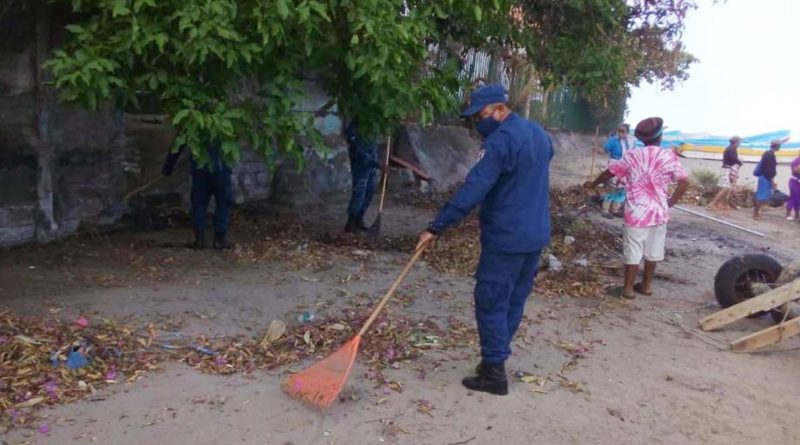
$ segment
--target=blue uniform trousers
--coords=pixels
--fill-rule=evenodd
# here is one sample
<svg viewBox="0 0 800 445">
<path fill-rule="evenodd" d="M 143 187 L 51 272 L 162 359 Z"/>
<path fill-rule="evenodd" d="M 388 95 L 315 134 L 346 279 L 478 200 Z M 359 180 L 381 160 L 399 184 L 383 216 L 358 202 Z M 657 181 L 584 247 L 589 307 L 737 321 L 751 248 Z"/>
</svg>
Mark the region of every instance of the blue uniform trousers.
<svg viewBox="0 0 800 445">
<path fill-rule="evenodd" d="M 476 317 L 480 341 L 482 361 L 488 364 L 499 364 L 505 362 L 511 353 L 510 344 L 520 324 L 523 314 L 525 302 L 531 292 L 537 271 L 541 250 L 530 253 L 502 253 L 482 249 L 476 275 L 477 282 L 474 291 Z"/>
<path fill-rule="evenodd" d="M 227 169 L 212 171 L 207 168 L 198 168 L 196 164 L 192 162 L 191 176 L 192 180 L 191 189 L 192 220 L 195 231 L 204 231 L 206 227 L 207 213 L 211 197 L 213 196 L 215 201 L 214 230 L 219 233 L 228 231 L 230 220 L 230 215 L 234 202 L 231 177 L 231 171 Z"/>
<path fill-rule="evenodd" d="M 348 216 L 358 221 L 363 218 L 373 198 L 377 181 L 377 171 L 374 167 L 358 166 L 352 166 L 352 192 L 348 208 Z"/>
</svg>

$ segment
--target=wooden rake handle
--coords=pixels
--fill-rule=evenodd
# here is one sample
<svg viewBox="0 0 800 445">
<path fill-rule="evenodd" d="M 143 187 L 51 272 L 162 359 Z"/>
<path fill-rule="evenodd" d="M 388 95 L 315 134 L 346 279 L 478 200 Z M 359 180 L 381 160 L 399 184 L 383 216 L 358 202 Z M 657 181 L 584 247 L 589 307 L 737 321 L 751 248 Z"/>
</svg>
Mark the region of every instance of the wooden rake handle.
<svg viewBox="0 0 800 445">
<path fill-rule="evenodd" d="M 145 191 L 165 178 L 164 174 L 157 174 L 149 179 L 142 185 L 129 192 L 123 196 L 122 201 L 126 202 L 135 196 L 144 191 Z M 189 158 L 185 158 L 176 165 L 176 169 L 183 166 L 189 162 Z"/>
<path fill-rule="evenodd" d="M 383 173 L 382 189 L 381 194 L 378 213 L 382 213 L 383 208 L 388 176 L 388 168 L 390 159 L 391 147 L 391 136 L 387 136 L 387 141 L 386 155 L 385 166 L 387 171 Z"/>
<path fill-rule="evenodd" d="M 151 178 L 147 182 L 124 195 L 121 202 L 126 202 L 131 199 L 131 198 L 148 189 L 165 178 L 160 174 Z"/>
<path fill-rule="evenodd" d="M 385 295 L 380 301 L 357 335 L 361 338 L 373 323 L 378 315 L 394 294 L 397 288 L 415 263 L 419 258 L 426 248 L 428 243 L 421 246 L 414 254 Z"/>
</svg>

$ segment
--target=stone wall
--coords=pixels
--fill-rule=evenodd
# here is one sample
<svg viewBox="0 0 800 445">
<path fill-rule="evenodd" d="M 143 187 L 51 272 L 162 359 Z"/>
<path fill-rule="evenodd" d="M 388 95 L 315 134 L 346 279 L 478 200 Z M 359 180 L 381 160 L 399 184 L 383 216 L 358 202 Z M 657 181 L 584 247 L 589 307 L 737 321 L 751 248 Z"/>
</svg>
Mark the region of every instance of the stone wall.
<svg viewBox="0 0 800 445">
<path fill-rule="evenodd" d="M 0 19 L 0 246 L 33 240 L 46 241 L 76 230 L 85 216 L 99 212 L 124 190 L 126 161 L 128 156 L 121 116 L 108 109 L 95 113 L 88 113 L 74 107 L 57 105 L 54 95 L 45 85 L 47 78 L 40 68 L 54 42 L 61 40 L 65 15 L 63 11 L 46 9 L 37 2 L 15 2 Z"/>
<path fill-rule="evenodd" d="M 187 208 L 190 187 L 188 165 L 184 164 L 172 177 L 163 179 L 126 205 L 121 202 L 124 195 L 159 176 L 162 162 L 174 136 L 174 130 L 158 114 L 132 115 L 108 107 L 89 113 L 76 107 L 59 103 L 54 92 L 46 86 L 48 78 L 41 65 L 64 38 L 64 25 L 69 22 L 69 10 L 37 5 L 46 3 L 17 1 L 0 18 L 0 247 L 35 241 L 46 242 L 78 231 L 81 227 L 96 228 L 115 224 L 133 213 L 133 220 L 149 225 L 152 207 L 165 204 Z M 325 137 L 327 149 L 320 153 L 306 147 L 306 166 L 301 171 L 293 160 L 278 160 L 273 171 L 269 171 L 262 157 L 247 149 L 234 171 L 235 194 L 237 203 L 270 200 L 279 205 L 299 206 L 310 201 L 320 201 L 326 194 L 343 192 L 349 188 L 350 177 L 344 140 L 340 135 L 341 123 L 335 111 L 317 118 L 315 124 Z M 315 111 L 327 101 L 326 93 L 315 84 L 309 83 L 301 111 Z"/>
<path fill-rule="evenodd" d="M 394 154 L 417 165 L 433 178 L 424 186 L 432 191 L 441 192 L 446 192 L 463 181 L 465 176 L 477 160 L 480 147 L 480 141 L 472 137 L 467 129 L 458 125 L 449 125 L 445 124 L 433 125 L 423 128 L 416 124 L 407 124 L 399 132 L 394 150 Z M 393 181 L 394 186 L 409 187 L 408 183 L 404 184 Z"/>
<path fill-rule="evenodd" d="M 146 110 L 154 114 L 127 114 L 107 106 L 96 112 L 89 112 L 58 102 L 53 91 L 46 87 L 47 75 L 40 68 L 52 49 L 63 40 L 63 28 L 69 19 L 69 11 L 36 6 L 41 2 L 16 1 L 0 20 L 0 246 L 49 241 L 79 231 L 81 227 L 96 228 L 115 225 L 127 216 L 149 229 L 158 227 L 152 216 L 166 208 L 187 210 L 190 186 L 188 165 L 182 165 L 171 178 L 164 178 L 124 206 L 121 200 L 127 193 L 160 176 L 161 166 L 175 132 L 155 110 Z M 328 195 L 347 193 L 350 188 L 350 172 L 345 141 L 341 134 L 341 122 L 335 108 L 330 113 L 316 118 L 315 126 L 324 136 L 325 150 L 318 152 L 310 147 L 305 148 L 303 169 L 292 159 L 279 159 L 270 172 L 261 156 L 246 149 L 241 162 L 233 169 L 236 203 L 259 201 L 278 207 L 300 208 L 312 204 L 326 204 Z M 394 190 L 421 187 L 444 192 L 461 182 L 477 158 L 480 143 L 456 123 L 443 123 L 424 128 L 408 123 L 394 137 L 393 153 L 419 166 L 433 178 L 430 182 L 420 182 L 408 170 L 393 169 L 389 184 Z M 317 111 L 328 99 L 326 92 L 310 81 L 300 111 Z M 381 153 L 385 148 L 385 141 L 379 141 Z"/>
</svg>

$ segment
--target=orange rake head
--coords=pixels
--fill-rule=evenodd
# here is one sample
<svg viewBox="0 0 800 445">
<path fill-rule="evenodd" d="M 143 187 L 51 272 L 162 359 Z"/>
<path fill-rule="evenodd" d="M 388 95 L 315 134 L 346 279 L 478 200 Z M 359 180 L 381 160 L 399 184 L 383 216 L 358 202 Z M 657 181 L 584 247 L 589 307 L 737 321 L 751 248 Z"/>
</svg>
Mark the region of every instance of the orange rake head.
<svg viewBox="0 0 800 445">
<path fill-rule="evenodd" d="M 338 350 L 318 363 L 296 374 L 292 374 L 283 382 L 283 390 L 292 397 L 321 408 L 328 408 L 333 403 L 344 386 L 355 360 L 360 343 L 361 337 L 357 335 Z"/>
</svg>

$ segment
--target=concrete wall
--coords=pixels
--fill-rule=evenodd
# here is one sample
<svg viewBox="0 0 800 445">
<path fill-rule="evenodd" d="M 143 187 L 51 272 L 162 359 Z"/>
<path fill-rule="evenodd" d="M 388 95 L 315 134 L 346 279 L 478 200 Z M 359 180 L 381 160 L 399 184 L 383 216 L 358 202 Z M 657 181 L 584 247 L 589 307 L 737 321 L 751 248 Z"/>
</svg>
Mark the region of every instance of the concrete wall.
<svg viewBox="0 0 800 445">
<path fill-rule="evenodd" d="M 119 205 L 124 195 L 160 175 L 161 165 L 174 136 L 174 130 L 158 115 L 126 114 L 108 107 L 92 113 L 58 102 L 53 91 L 46 86 L 47 76 L 39 67 L 64 38 L 63 26 L 69 22 L 69 11 L 37 6 L 40 2 L 17 1 L 0 19 L 0 246 L 49 241 L 78 231 L 83 226 L 89 228 L 113 225 L 129 217 L 147 228 L 159 227 L 158 212 L 188 208 L 189 184 L 188 165 L 184 165 L 170 178 L 162 180 L 125 206 Z M 268 201 L 275 206 L 299 207 L 326 202 L 326 195 L 349 192 L 350 172 L 345 141 L 341 134 L 341 122 L 334 108 L 329 114 L 316 118 L 315 125 L 324 135 L 326 148 L 322 153 L 305 147 L 305 165 L 301 170 L 293 159 L 278 159 L 273 171 L 268 170 L 262 157 L 247 150 L 234 170 L 236 202 Z M 462 126 L 441 124 L 423 128 L 409 123 L 394 136 L 393 153 L 418 165 L 434 178 L 430 183 L 420 183 L 407 171 L 394 169 L 390 183 L 393 188 L 425 187 L 444 192 L 461 181 L 477 158 L 479 144 Z M 315 111 L 329 99 L 317 84 L 309 82 L 301 111 Z"/>
<path fill-rule="evenodd" d="M 57 105 L 52 91 L 45 87 L 46 76 L 40 68 L 53 42 L 60 39 L 64 13 L 56 10 L 38 10 L 37 2 L 15 2 L 0 20 L 0 246 L 32 240 L 46 241 L 76 230 L 84 217 L 98 211 L 124 190 L 126 165 L 130 154 L 123 130 L 121 116 L 107 109 L 97 113 L 88 113 L 73 107 Z"/>
<path fill-rule="evenodd" d="M 90 113 L 75 107 L 59 103 L 54 92 L 46 86 L 47 76 L 40 66 L 64 38 L 63 26 L 69 21 L 69 10 L 36 5 L 43 2 L 16 1 L 0 19 L 0 247 L 34 241 L 46 242 L 77 231 L 81 226 L 98 227 L 116 224 L 127 214 L 154 212 L 152 207 L 165 204 L 187 207 L 189 190 L 188 166 L 184 165 L 173 177 L 160 182 L 126 206 L 118 205 L 125 194 L 159 175 L 164 156 L 174 136 L 174 130 L 157 116 L 125 114 L 109 107 Z M 267 200 L 295 206 L 328 194 L 347 190 L 349 186 L 349 171 L 344 140 L 339 134 L 341 125 L 337 115 L 332 113 L 316 119 L 315 125 L 325 135 L 328 150 L 320 154 L 307 147 L 307 167 L 300 172 L 292 160 L 279 160 L 274 171 L 269 172 L 263 158 L 247 150 L 234 171 L 236 202 Z M 309 84 L 302 110 L 314 111 L 327 101 L 325 93 L 317 85 Z M 133 219 L 146 224 L 152 219 L 145 215 Z"/>
<path fill-rule="evenodd" d="M 433 125 L 423 128 L 416 124 L 406 124 L 397 135 L 397 143 L 393 150 L 396 155 L 421 167 L 433 179 L 424 185 L 432 191 L 443 192 L 448 191 L 461 182 L 477 160 L 480 148 L 480 141 L 472 137 L 467 129 L 458 125 Z M 398 185 L 397 180 L 392 183 Z M 400 186 L 409 186 L 401 183 Z"/>
</svg>

